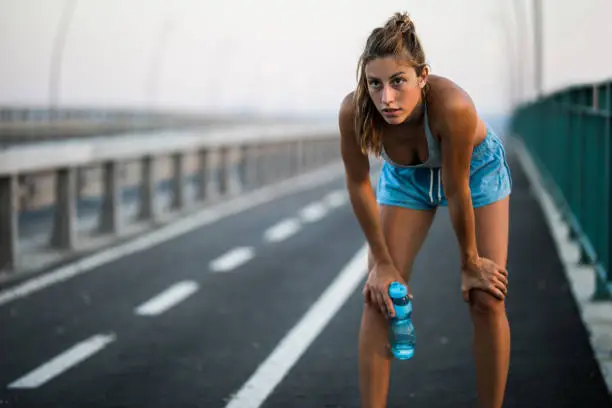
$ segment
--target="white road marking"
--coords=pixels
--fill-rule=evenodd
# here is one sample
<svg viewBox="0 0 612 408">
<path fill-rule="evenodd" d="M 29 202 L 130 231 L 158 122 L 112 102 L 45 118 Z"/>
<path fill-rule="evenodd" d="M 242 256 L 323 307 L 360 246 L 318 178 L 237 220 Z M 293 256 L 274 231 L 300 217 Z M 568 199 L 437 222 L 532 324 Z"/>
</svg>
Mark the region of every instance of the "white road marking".
<svg viewBox="0 0 612 408">
<path fill-rule="evenodd" d="M 315 202 L 310 204 L 306 207 L 302 209 L 299 213 L 301 220 L 308 223 L 317 221 L 324 217 L 327 214 L 328 210 L 321 202 Z"/>
<path fill-rule="evenodd" d="M 328 207 L 332 208 L 336 208 L 341 206 L 348 202 L 348 195 L 345 190 L 336 190 L 326 195 L 323 201 Z"/>
<path fill-rule="evenodd" d="M 193 281 L 183 281 L 175 284 L 170 287 L 163 292 L 136 308 L 135 313 L 139 315 L 158 315 L 168 310 L 182 301 L 197 291 L 199 287 L 197 283 Z"/>
<path fill-rule="evenodd" d="M 364 245 L 353 257 L 331 284 L 300 320 L 278 344 L 269 356 L 257 369 L 244 385 L 231 398 L 225 408 L 258 408 L 266 399 L 323 329 L 356 288 L 366 274 L 367 266 L 367 245 Z"/>
<path fill-rule="evenodd" d="M 212 261 L 211 262 L 209 268 L 214 272 L 226 272 L 234 269 L 238 267 L 247 262 L 254 257 L 255 253 L 253 247 L 237 247 L 227 252 L 221 256 Z"/>
<path fill-rule="evenodd" d="M 166 225 L 160 228 L 113 247 L 103 250 L 24 282 L 12 288 L 0 292 L 0 306 L 31 294 L 53 285 L 91 271 L 98 267 L 121 258 L 143 251 L 203 226 L 290 194 L 319 186 L 335 180 L 343 175 L 343 168 L 340 162 L 303 175 L 264 187 L 250 193 L 246 193 L 237 197 L 228 199 Z"/>
<path fill-rule="evenodd" d="M 103 335 L 99 334 L 92 337 L 76 345 L 19 379 L 8 385 L 8 388 L 35 388 L 40 386 L 99 351 L 115 340 L 115 334 Z"/>
<path fill-rule="evenodd" d="M 298 219 L 290 218 L 279 222 L 268 229 L 264 233 L 264 237 L 266 241 L 271 242 L 279 242 L 284 240 L 298 232 L 302 228 Z"/>
</svg>

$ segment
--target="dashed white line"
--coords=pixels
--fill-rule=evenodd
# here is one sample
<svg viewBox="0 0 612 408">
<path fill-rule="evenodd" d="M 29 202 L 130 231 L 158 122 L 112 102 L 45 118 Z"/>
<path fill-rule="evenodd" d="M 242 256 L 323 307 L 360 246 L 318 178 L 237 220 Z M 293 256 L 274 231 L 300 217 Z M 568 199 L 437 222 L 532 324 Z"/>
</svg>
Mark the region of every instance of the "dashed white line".
<svg viewBox="0 0 612 408">
<path fill-rule="evenodd" d="M 315 202 L 310 204 L 306 207 L 299 211 L 299 215 L 303 222 L 314 222 L 319 220 L 325 216 L 328 211 L 327 207 L 320 202 Z"/>
<path fill-rule="evenodd" d="M 348 202 L 348 197 L 347 193 L 343 190 L 336 190 L 326 195 L 323 201 L 328 207 L 332 208 L 336 208 L 341 206 Z"/>
<path fill-rule="evenodd" d="M 158 315 L 166 311 L 182 301 L 197 291 L 199 287 L 197 283 L 193 281 L 184 281 L 174 284 L 163 292 L 136 308 L 135 313 L 139 315 L 146 315 L 150 316 L 154 315 Z"/>
<path fill-rule="evenodd" d="M 74 277 L 91 271 L 103 265 L 121 258 L 135 254 L 155 246 L 200 227 L 213 223 L 221 219 L 241 212 L 284 196 L 328 183 L 337 179 L 344 174 L 342 164 L 338 162 L 312 172 L 258 189 L 253 192 L 242 195 L 205 208 L 191 215 L 186 216 L 159 229 L 135 238 L 65 265 L 38 277 L 30 279 L 12 288 L 0 292 L 0 306 L 24 297 L 53 285 L 63 282 Z"/>
<path fill-rule="evenodd" d="M 226 272 L 236 268 L 243 264 L 247 262 L 254 257 L 255 253 L 252 247 L 238 247 L 231 250 L 219 257 L 212 261 L 209 266 L 212 272 Z"/>
<path fill-rule="evenodd" d="M 35 388 L 40 386 L 99 351 L 115 340 L 115 334 L 104 335 L 100 334 L 92 337 L 76 345 L 19 379 L 8 385 L 9 388 Z"/>
<path fill-rule="evenodd" d="M 298 219 L 290 218 L 279 222 L 271 227 L 265 231 L 264 236 L 265 240 L 269 242 L 279 242 L 284 240 L 298 232 L 301 228 L 301 225 Z"/>
<path fill-rule="evenodd" d="M 257 408 L 261 405 L 328 323 L 352 293 L 367 272 L 367 245 L 364 245 L 354 256 L 320 297 L 300 320 L 279 343 L 269 356 L 256 370 L 238 392 L 234 394 L 225 408 Z"/>
</svg>

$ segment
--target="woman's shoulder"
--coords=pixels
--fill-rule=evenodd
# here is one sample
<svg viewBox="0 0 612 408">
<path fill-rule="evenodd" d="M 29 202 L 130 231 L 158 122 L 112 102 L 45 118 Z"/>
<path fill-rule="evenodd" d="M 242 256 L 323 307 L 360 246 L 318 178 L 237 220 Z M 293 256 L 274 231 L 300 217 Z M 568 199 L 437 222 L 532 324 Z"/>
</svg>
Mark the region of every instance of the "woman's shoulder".
<svg viewBox="0 0 612 408">
<path fill-rule="evenodd" d="M 347 94 L 346 94 L 342 100 L 340 105 L 339 114 L 340 116 L 344 115 L 348 115 L 350 116 L 354 115 L 355 109 L 354 97 L 355 91 L 352 91 Z"/>
<path fill-rule="evenodd" d="M 432 126 L 432 131 L 441 139 L 443 135 L 454 133 L 458 129 L 472 129 L 469 131 L 466 130 L 466 134 L 476 130 L 480 121 L 476 107 L 472 99 L 468 93 L 456 83 L 447 78 L 441 77 L 435 77 L 429 82 L 430 87 L 427 93 L 427 111 L 430 118 L 429 122 Z"/>
<path fill-rule="evenodd" d="M 430 75 L 428 80 L 429 88 L 427 95 L 427 105 L 432 111 L 440 113 L 446 113 L 459 109 L 474 108 L 474 102 L 466 90 L 450 79 L 442 76 Z"/>
<path fill-rule="evenodd" d="M 474 103 L 468 92 L 459 86 L 456 82 L 444 77 L 431 75 L 428 80 L 429 86 L 427 94 L 427 105 L 428 113 L 434 122 L 439 124 L 444 127 L 457 119 L 465 119 L 466 115 L 472 117 L 476 122 L 478 117 L 477 111 Z"/>
<path fill-rule="evenodd" d="M 338 115 L 338 119 L 340 123 L 341 128 L 347 129 L 353 125 L 355 118 L 355 114 L 354 91 L 351 91 L 342 99 L 339 110 Z"/>
</svg>

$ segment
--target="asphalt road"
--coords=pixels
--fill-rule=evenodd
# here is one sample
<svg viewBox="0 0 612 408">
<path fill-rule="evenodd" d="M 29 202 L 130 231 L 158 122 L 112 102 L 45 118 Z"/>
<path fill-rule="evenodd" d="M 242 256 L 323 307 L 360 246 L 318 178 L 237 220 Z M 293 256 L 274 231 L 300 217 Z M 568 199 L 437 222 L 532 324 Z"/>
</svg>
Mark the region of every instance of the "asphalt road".
<svg viewBox="0 0 612 408">
<path fill-rule="evenodd" d="M 341 177 L 333 181 L 283 197 L 205 226 L 151 248 L 101 266 L 83 274 L 0 306 L 0 407 L 233 407 L 358 407 L 357 336 L 362 305 L 361 289 L 364 277 L 364 239 L 349 205 Z M 509 261 L 511 288 L 507 303 L 512 332 L 512 359 L 505 407 L 573 407 L 604 408 L 612 405 L 542 214 L 517 163 L 511 162 L 514 180 Z M 414 321 L 419 342 L 414 360 L 394 364 L 388 407 L 475 407 L 475 387 L 471 348 L 471 323 L 460 294 L 457 249 L 446 209 L 440 210 L 418 260 L 411 284 L 415 299 Z"/>
</svg>

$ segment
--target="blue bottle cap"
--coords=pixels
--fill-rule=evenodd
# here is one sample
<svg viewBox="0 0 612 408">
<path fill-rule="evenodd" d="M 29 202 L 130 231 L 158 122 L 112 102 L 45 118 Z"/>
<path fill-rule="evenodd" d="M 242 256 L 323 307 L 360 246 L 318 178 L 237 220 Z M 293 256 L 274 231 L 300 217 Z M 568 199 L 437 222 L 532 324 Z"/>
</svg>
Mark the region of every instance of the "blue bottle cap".
<svg viewBox="0 0 612 408">
<path fill-rule="evenodd" d="M 394 281 L 396 282 L 392 282 L 389 286 L 389 296 L 392 298 L 401 298 L 405 296 L 408 294 L 406 286 L 400 283 L 401 282 Z"/>
</svg>

